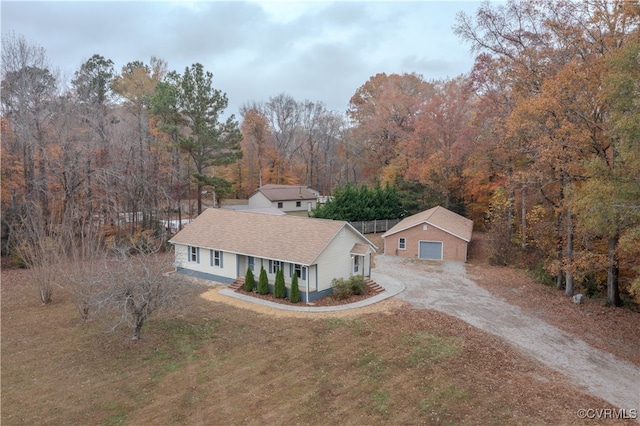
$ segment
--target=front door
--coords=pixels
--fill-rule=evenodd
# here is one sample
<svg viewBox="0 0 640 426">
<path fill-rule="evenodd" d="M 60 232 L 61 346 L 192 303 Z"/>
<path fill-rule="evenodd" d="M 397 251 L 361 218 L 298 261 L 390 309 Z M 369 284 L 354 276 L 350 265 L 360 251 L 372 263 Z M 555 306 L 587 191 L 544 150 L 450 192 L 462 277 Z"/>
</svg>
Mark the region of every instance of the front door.
<svg viewBox="0 0 640 426">
<path fill-rule="evenodd" d="M 360 273 L 361 265 L 360 256 L 355 255 L 354 257 L 353 255 L 353 272 L 354 274 L 358 274 Z"/>
</svg>

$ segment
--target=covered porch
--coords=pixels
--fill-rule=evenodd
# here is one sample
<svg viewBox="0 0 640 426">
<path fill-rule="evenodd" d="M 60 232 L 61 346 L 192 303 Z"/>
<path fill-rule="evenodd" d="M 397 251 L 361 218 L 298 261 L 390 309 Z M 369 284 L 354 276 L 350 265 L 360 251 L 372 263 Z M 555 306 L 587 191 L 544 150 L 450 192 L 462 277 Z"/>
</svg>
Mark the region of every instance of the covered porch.
<svg viewBox="0 0 640 426">
<path fill-rule="evenodd" d="M 236 274 L 237 278 L 234 284 L 239 283 L 242 285 L 248 269 L 251 269 L 257 285 L 262 267 L 265 269 L 269 283 L 270 292 L 273 292 L 274 284 L 277 270 L 281 269 L 284 275 L 287 298 L 290 294 L 291 284 L 294 275 L 298 277 L 298 283 L 302 301 L 311 302 L 319 298 L 331 294 L 332 289 L 324 290 L 319 290 L 318 285 L 318 266 L 300 264 L 278 260 L 238 254 L 236 257 L 236 263 L 237 267 Z"/>
</svg>

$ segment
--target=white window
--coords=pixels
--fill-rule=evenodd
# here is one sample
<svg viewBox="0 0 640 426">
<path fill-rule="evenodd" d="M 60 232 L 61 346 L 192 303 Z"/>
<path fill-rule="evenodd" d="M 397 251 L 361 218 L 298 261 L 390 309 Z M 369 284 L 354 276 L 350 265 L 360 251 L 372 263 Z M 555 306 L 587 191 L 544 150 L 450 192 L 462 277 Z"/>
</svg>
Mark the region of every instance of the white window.
<svg viewBox="0 0 640 426">
<path fill-rule="evenodd" d="M 269 272 L 273 274 L 276 274 L 279 269 L 282 269 L 282 262 L 278 261 L 271 261 L 270 259 L 269 264 Z"/>
<path fill-rule="evenodd" d="M 210 260 L 211 266 L 222 267 L 222 257 L 223 255 L 221 251 L 215 250 L 211 250 L 211 256 Z"/>
<path fill-rule="evenodd" d="M 255 261 L 253 256 L 249 256 L 248 259 L 248 267 L 253 271 L 255 271 Z"/>
<path fill-rule="evenodd" d="M 300 279 L 302 280 L 306 280 L 306 267 L 303 266 L 299 264 L 290 264 L 290 277 L 292 277 L 295 275 Z"/>
<path fill-rule="evenodd" d="M 353 260 L 354 262 L 354 266 L 353 270 L 355 274 L 356 273 L 359 271 L 359 264 L 360 256 L 354 256 Z"/>
<path fill-rule="evenodd" d="M 425 232 L 428 228 L 427 224 L 425 222 L 423 225 L 423 229 Z"/>
<path fill-rule="evenodd" d="M 283 202 L 278 202 L 277 205 L 278 208 L 283 208 Z"/>
<path fill-rule="evenodd" d="M 399 238 L 398 243 L 398 248 L 401 250 L 405 250 L 406 248 L 406 239 L 404 238 Z"/>
<path fill-rule="evenodd" d="M 301 207 L 301 201 L 296 201 L 296 207 Z"/>
<path fill-rule="evenodd" d="M 189 246 L 189 262 L 192 262 L 199 263 L 199 248 L 197 247 Z"/>
</svg>

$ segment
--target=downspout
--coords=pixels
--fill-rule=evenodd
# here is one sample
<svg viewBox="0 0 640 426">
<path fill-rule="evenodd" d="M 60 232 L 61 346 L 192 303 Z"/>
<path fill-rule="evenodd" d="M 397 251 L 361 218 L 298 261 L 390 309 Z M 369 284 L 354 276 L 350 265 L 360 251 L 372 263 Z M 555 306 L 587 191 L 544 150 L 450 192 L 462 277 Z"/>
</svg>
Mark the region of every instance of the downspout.
<svg viewBox="0 0 640 426">
<path fill-rule="evenodd" d="M 306 303 L 309 304 L 309 286 L 310 274 L 310 270 L 307 271 L 306 289 Z M 310 265 L 308 268 L 310 269 Z"/>
</svg>

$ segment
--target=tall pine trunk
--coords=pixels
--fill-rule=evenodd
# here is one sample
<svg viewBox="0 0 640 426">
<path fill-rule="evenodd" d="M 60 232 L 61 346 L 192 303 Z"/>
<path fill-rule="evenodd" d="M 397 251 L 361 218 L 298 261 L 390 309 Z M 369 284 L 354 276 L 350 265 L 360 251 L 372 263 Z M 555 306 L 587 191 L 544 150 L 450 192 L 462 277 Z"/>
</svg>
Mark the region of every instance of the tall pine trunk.
<svg viewBox="0 0 640 426">
<path fill-rule="evenodd" d="M 609 262 L 607 270 L 607 296 L 606 301 L 607 305 L 620 306 L 621 302 L 619 291 L 619 268 L 617 252 L 617 247 L 619 239 L 619 234 L 616 233 L 616 235 L 608 239 L 608 260 Z"/>
<path fill-rule="evenodd" d="M 562 290 L 564 285 L 563 276 L 562 259 L 563 261 L 563 250 L 562 243 L 563 243 L 561 235 L 562 214 L 559 212 L 556 224 L 556 235 L 557 239 L 556 242 L 556 258 L 559 264 L 556 279 L 556 287 L 558 290 Z"/>
<path fill-rule="evenodd" d="M 573 282 L 572 270 L 573 248 L 573 221 L 571 209 L 567 209 L 567 235 L 566 254 L 567 266 L 565 274 L 566 279 L 565 288 L 565 295 L 569 297 L 573 296 L 574 289 Z"/>
<path fill-rule="evenodd" d="M 523 186 L 521 193 L 521 249 L 524 251 L 526 248 L 527 232 L 526 209 L 526 186 Z"/>
</svg>

